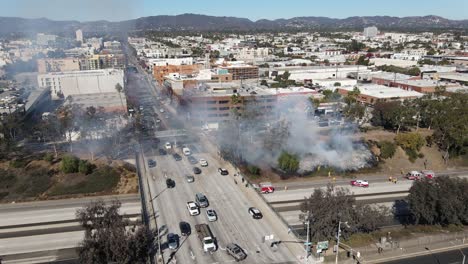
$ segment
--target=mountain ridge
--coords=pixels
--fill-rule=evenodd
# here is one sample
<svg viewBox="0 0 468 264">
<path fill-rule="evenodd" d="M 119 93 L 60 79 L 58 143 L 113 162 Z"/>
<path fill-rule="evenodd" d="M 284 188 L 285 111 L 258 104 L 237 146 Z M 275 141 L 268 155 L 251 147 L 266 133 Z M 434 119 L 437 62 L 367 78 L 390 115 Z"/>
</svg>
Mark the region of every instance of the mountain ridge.
<svg viewBox="0 0 468 264">
<path fill-rule="evenodd" d="M 227 30 L 246 31 L 259 30 L 318 29 L 330 29 L 334 30 L 345 29 L 361 29 L 368 26 L 376 26 L 382 29 L 420 30 L 429 29 L 468 29 L 468 19 L 462 20 L 451 20 L 436 15 L 402 17 L 388 16 L 353 16 L 345 18 L 333 18 L 318 16 L 305 16 L 286 19 L 260 19 L 255 21 L 245 18 L 226 16 L 214 16 L 195 14 L 182 14 L 180 15 L 166 15 L 150 16 L 115 22 L 104 21 L 106 20 L 82 22 L 71 20 L 58 21 L 45 18 L 32 19 L 15 17 L 0 17 L 0 34 L 44 32 L 55 33 L 64 32 L 80 28 L 89 32 L 113 32 L 150 30 L 161 31 L 220 31 Z"/>
</svg>

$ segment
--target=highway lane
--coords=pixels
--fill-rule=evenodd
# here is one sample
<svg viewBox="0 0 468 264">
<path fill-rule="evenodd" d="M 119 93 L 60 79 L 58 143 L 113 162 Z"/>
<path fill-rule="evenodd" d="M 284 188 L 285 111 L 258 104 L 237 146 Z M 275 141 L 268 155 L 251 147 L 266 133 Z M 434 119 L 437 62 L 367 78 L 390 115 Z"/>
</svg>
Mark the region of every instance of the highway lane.
<svg viewBox="0 0 468 264">
<path fill-rule="evenodd" d="M 16 226 L 32 224 L 46 224 L 50 222 L 73 220 L 76 218 L 76 211 L 91 201 L 87 199 L 81 203 L 63 204 L 57 208 L 48 205 L 46 206 L 29 206 L 25 208 L 1 208 L 0 211 L 1 218 L 0 219 L 0 229 L 8 228 Z M 137 201 L 123 203 L 120 212 L 124 214 L 132 215 L 141 213 L 141 203 Z"/>
<path fill-rule="evenodd" d="M 396 184 L 388 182 L 378 182 L 376 183 L 370 182 L 370 187 L 366 188 L 358 187 L 353 187 L 349 185 L 349 182 L 345 184 L 337 184 L 336 187 L 340 187 L 349 190 L 351 194 L 376 194 L 389 192 L 408 191 L 412 185 L 413 181 L 406 180 L 404 181 L 398 181 Z M 264 196 L 268 202 L 292 201 L 295 200 L 302 199 L 305 197 L 309 197 L 314 191 L 317 188 L 325 189 L 327 184 L 323 184 L 313 188 L 304 189 L 286 190 L 282 189 L 278 189 L 273 193 L 269 194 L 265 194 Z"/>
<path fill-rule="evenodd" d="M 79 242 L 83 240 L 84 235 L 84 231 L 72 231 L 74 232 L 69 232 L 49 234 L 31 236 L 23 237 L 17 237 L 0 239 L 0 256 L 10 255 L 24 253 L 47 251 L 54 250 L 70 248 L 75 248 L 78 246 Z"/>
<path fill-rule="evenodd" d="M 397 260 L 385 262 L 378 262 L 385 264 L 462 264 L 463 256 L 459 249 L 443 252 L 433 253 L 427 252 L 428 254 L 416 257 L 408 258 Z M 460 250 L 464 253 L 462 254 L 468 255 L 468 248 L 464 248 Z M 468 260 L 466 258 L 465 264 Z"/>
<path fill-rule="evenodd" d="M 152 158 L 157 160 L 158 165 L 153 169 L 147 168 L 151 180 L 155 179 L 151 187 L 153 196 L 158 195 L 155 201 L 157 219 L 159 226 L 165 226 L 169 232 L 180 233 L 178 225 L 182 220 L 190 223 L 193 229 L 195 224 L 208 223 L 205 213 L 206 209 L 201 209 L 200 216 L 190 216 L 186 208 L 186 202 L 195 200 L 195 193 L 202 192 L 207 196 L 210 202 L 210 207 L 217 211 L 220 220 L 209 224 L 218 242 L 220 249 L 212 255 L 202 253 L 201 243 L 195 234 L 181 240 L 181 247 L 176 254 L 177 261 L 184 263 L 221 263 L 232 262 L 231 258 L 223 250 L 228 242 L 236 242 L 247 251 L 249 263 L 278 263 L 296 260 L 286 248 L 279 247 L 277 251 L 273 252 L 270 247 L 270 243 L 261 241 L 265 235 L 274 235 L 271 227 L 265 223 L 267 219 L 253 220 L 246 210 L 253 204 L 238 190 L 242 187 L 240 179 L 236 185 L 232 176 L 222 176 L 216 171 L 220 164 L 217 158 L 206 152 L 199 146 L 200 152 L 192 154 L 198 158 L 204 158 L 208 160 L 209 166 L 202 169 L 202 174 L 195 176 L 195 183 L 188 183 L 185 179 L 185 174 L 193 175 L 192 166 L 185 157 L 180 161 L 175 161 L 171 155 L 161 156 L 151 156 L 152 152 L 148 153 L 147 159 Z M 176 182 L 176 187 L 172 189 L 166 189 L 165 174 Z M 169 250 L 165 250 L 165 260 L 170 259 Z"/>
</svg>

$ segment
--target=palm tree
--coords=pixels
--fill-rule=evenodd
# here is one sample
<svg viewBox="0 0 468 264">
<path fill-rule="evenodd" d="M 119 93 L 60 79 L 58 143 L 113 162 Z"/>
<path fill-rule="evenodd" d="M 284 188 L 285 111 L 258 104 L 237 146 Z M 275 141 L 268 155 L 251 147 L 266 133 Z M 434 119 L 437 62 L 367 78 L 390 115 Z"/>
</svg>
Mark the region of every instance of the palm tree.
<svg viewBox="0 0 468 264">
<path fill-rule="evenodd" d="M 122 107 L 123 109 L 124 107 L 124 105 L 122 99 L 121 94 L 123 90 L 123 88 L 121 84 L 119 83 L 118 82 L 115 86 L 116 91 L 118 92 Z"/>
</svg>

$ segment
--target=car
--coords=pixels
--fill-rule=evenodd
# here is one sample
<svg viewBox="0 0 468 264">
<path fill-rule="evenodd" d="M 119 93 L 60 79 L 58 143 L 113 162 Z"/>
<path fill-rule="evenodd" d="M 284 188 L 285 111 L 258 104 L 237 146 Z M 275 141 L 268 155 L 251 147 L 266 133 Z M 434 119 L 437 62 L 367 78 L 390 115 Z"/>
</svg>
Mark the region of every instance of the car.
<svg viewBox="0 0 468 264">
<path fill-rule="evenodd" d="M 215 210 L 213 209 L 208 209 L 206 212 L 206 213 L 208 220 L 208 221 L 212 222 L 217 220 L 217 214 Z"/>
<path fill-rule="evenodd" d="M 351 186 L 362 187 L 369 187 L 369 184 L 367 180 L 353 180 L 350 182 Z"/>
<path fill-rule="evenodd" d="M 188 183 L 190 183 L 194 182 L 195 179 L 194 176 L 188 175 L 186 175 L 186 179 Z"/>
<path fill-rule="evenodd" d="M 198 160 L 192 156 L 187 156 L 188 161 L 192 164 L 197 164 L 198 162 Z"/>
<path fill-rule="evenodd" d="M 160 155 L 167 155 L 167 151 L 163 149 L 158 149 Z"/>
<path fill-rule="evenodd" d="M 218 172 L 222 175 L 228 175 L 229 173 L 227 169 L 222 168 L 218 168 Z"/>
<path fill-rule="evenodd" d="M 170 150 L 172 147 L 171 143 L 170 142 L 166 142 L 165 144 L 165 148 L 166 150 Z"/>
<path fill-rule="evenodd" d="M 430 170 L 422 170 L 421 173 L 423 175 L 428 179 L 432 179 L 436 176 L 435 175 L 434 171 Z"/>
<path fill-rule="evenodd" d="M 149 159 L 148 162 L 148 167 L 151 168 L 152 168 L 156 167 L 156 161 L 152 159 Z"/>
<path fill-rule="evenodd" d="M 201 172 L 202 172 L 200 168 L 196 167 L 193 167 L 193 173 L 196 174 L 201 174 Z"/>
<path fill-rule="evenodd" d="M 160 123 L 162 121 L 159 119 L 160 118 L 156 119 L 156 123 Z"/>
<path fill-rule="evenodd" d="M 248 210 L 249 214 L 255 219 L 261 219 L 263 216 L 260 210 L 254 207 L 250 207 Z"/>
<path fill-rule="evenodd" d="M 179 225 L 180 231 L 182 236 L 189 236 L 191 233 L 191 227 L 189 223 L 183 221 L 179 223 Z"/>
<path fill-rule="evenodd" d="M 164 113 L 165 111 L 162 107 L 159 111 L 160 113 Z"/>
<path fill-rule="evenodd" d="M 202 167 L 207 167 L 208 166 L 208 162 L 204 159 L 200 159 L 199 162 Z"/>
<path fill-rule="evenodd" d="M 183 147 L 182 152 L 183 150 L 184 155 L 189 156 L 191 155 L 191 150 L 187 147 Z"/>
<path fill-rule="evenodd" d="M 175 181 L 170 178 L 166 179 L 166 182 L 167 188 L 174 188 L 175 186 Z"/>
<path fill-rule="evenodd" d="M 204 194 L 200 193 L 198 193 L 195 195 L 196 201 L 199 207 L 205 208 L 209 206 L 209 203 L 207 198 Z"/>
<path fill-rule="evenodd" d="M 175 160 L 178 161 L 182 160 L 182 158 L 179 154 L 175 153 L 172 155 Z"/>
<path fill-rule="evenodd" d="M 169 249 L 174 250 L 178 248 L 179 246 L 179 240 L 178 235 L 177 235 L 173 233 L 169 233 L 167 236 L 167 241 Z"/>
<path fill-rule="evenodd" d="M 227 253 L 233 257 L 236 261 L 240 261 L 244 260 L 247 256 L 246 254 L 241 247 L 234 243 L 229 243 L 226 247 L 226 249 Z"/>
<path fill-rule="evenodd" d="M 194 202 L 193 201 L 189 201 L 188 203 L 187 201 L 187 208 L 189 212 L 190 215 L 193 216 L 198 215 L 200 214 L 200 210 L 198 205 Z"/>
</svg>

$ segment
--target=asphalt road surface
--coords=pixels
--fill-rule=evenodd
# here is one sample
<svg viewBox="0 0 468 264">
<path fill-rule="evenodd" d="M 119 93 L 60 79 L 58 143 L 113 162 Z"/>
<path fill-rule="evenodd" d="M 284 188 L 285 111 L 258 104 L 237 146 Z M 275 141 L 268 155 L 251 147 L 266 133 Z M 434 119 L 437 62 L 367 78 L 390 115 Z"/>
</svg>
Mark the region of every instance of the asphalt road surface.
<svg viewBox="0 0 468 264">
<path fill-rule="evenodd" d="M 160 156 L 155 150 L 149 150 L 144 160 L 155 159 L 158 165 L 151 169 L 145 164 L 146 175 L 150 181 L 151 192 L 156 210 L 156 219 L 161 231 L 160 235 L 165 243 L 165 235 L 170 232 L 180 234 L 179 222 L 184 221 L 190 223 L 193 233 L 188 237 L 180 237 L 180 248 L 175 253 L 175 259 L 181 263 L 229 263 L 235 261 L 226 253 L 225 248 L 228 243 L 234 242 L 240 245 L 248 255 L 245 263 L 295 263 L 296 258 L 292 255 L 286 247 L 282 246 L 272 249 L 269 242 L 262 242 L 265 236 L 275 235 L 268 219 L 254 220 L 248 212 L 248 208 L 255 205 L 247 199 L 239 189 L 244 187 L 240 179 L 236 179 L 237 185 L 231 171 L 229 176 L 221 176 L 216 170 L 222 166 L 217 158 L 205 151 L 201 145 L 197 145 L 196 149 L 192 149 L 194 157 L 207 159 L 209 167 L 201 167 L 202 173 L 198 175 L 193 174 L 192 169 L 194 165 L 190 164 L 185 156 L 181 152 L 179 148 L 174 150 L 184 158 L 180 161 L 176 161 L 171 155 Z M 186 202 L 195 200 L 195 194 L 200 192 L 206 195 L 210 203 L 209 208 L 215 209 L 218 215 L 218 221 L 209 223 L 206 214 L 206 209 L 202 208 L 199 216 L 190 216 L 186 207 Z M 194 231 L 194 225 L 202 223 L 208 223 L 217 241 L 219 247 L 218 251 L 212 254 L 204 253 L 200 242 Z M 167 245 L 163 242 L 162 247 L 165 261 L 171 260 L 171 250 L 167 249 Z M 175 188 L 167 189 L 166 184 L 166 178 L 172 178 L 176 183 Z M 191 183 L 187 182 L 185 175 L 191 175 L 195 177 L 195 182 Z"/>
</svg>

